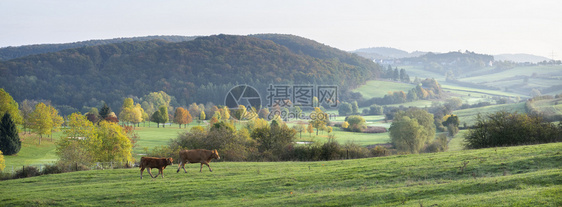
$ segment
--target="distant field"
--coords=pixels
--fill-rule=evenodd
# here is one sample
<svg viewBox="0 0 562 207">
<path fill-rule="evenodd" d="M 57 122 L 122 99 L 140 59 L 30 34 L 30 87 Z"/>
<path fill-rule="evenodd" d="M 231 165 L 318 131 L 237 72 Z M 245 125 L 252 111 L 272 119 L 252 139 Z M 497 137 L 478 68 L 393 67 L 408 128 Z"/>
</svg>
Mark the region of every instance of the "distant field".
<svg viewBox="0 0 562 207">
<path fill-rule="evenodd" d="M 542 113 L 548 116 L 558 115 L 562 115 L 562 98 L 557 98 L 559 99 L 553 99 L 534 101 L 533 103 L 534 107 Z"/>
<path fill-rule="evenodd" d="M 362 94 L 364 99 L 370 99 L 374 97 L 385 97 L 383 96 L 389 93 L 387 92 L 399 91 L 403 91 L 407 93 L 407 91 L 415 87 L 415 85 L 405 83 L 386 81 L 376 80 L 373 80 L 369 81 L 364 85 L 358 88 L 353 90 L 353 92 L 358 92 Z"/>
<path fill-rule="evenodd" d="M 165 178 L 151 179 L 146 171 L 144 179 L 139 179 L 139 168 L 108 170 L 85 171 L 62 174 L 54 174 L 29 178 L 0 181 L 0 185 L 9 187 L 0 188 L 0 201 L 3 206 L 205 206 L 562 206 L 562 143 L 549 144 L 506 147 L 413 155 L 404 155 L 362 159 L 313 162 L 212 162 L 213 172 L 204 169 L 203 173 L 198 172 L 199 165 L 186 165 L 188 173 L 175 173 L 177 165 L 170 166 L 164 171 Z"/>
<path fill-rule="evenodd" d="M 525 112 L 524 103 L 522 102 L 520 103 L 510 104 L 494 105 L 483 107 L 477 108 L 473 108 L 458 110 L 454 111 L 453 114 L 457 115 L 461 124 L 465 123 L 469 126 L 474 124 L 476 120 L 476 115 L 480 113 L 480 114 L 484 115 L 488 113 L 492 113 L 497 111 L 504 110 L 510 112 L 526 113 Z"/>
</svg>

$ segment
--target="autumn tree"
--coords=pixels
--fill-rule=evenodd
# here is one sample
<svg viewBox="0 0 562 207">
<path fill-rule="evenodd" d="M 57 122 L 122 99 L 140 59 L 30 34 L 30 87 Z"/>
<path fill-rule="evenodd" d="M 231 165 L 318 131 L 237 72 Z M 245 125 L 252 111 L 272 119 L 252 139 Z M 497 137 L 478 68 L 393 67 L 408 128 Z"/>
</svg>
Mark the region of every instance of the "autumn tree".
<svg viewBox="0 0 562 207">
<path fill-rule="evenodd" d="M 18 108 L 18 103 L 14 100 L 10 94 L 6 92 L 3 88 L 0 88 L 0 117 L 4 116 L 5 113 L 10 113 L 13 120 L 15 124 L 21 124 L 23 123 L 23 119 L 20 114 L 20 112 Z"/>
<path fill-rule="evenodd" d="M 0 172 L 2 172 L 4 170 L 5 166 L 5 160 L 3 154 L 3 153 L 0 149 Z"/>
<path fill-rule="evenodd" d="M 227 106 L 223 106 L 225 107 L 222 107 L 221 115 L 222 119 L 227 120 L 231 119 L 230 118 L 230 111 L 228 107 Z"/>
<path fill-rule="evenodd" d="M 188 110 L 185 109 L 181 107 L 177 107 L 175 112 L 174 115 L 174 123 L 178 124 L 180 128 L 182 124 L 186 125 L 190 123 L 192 120 L 192 118 Z"/>
<path fill-rule="evenodd" d="M 313 129 L 312 124 L 309 123 L 307 126 L 307 129 L 306 129 L 309 134 L 310 137 L 313 132 Z"/>
<path fill-rule="evenodd" d="M 49 135 L 51 132 L 53 125 L 54 127 L 53 121 L 51 117 L 51 113 L 48 107 L 48 106 L 43 103 L 39 103 L 35 106 L 35 110 L 30 115 L 31 128 L 35 133 L 39 134 L 39 144 L 41 144 L 41 142 L 43 135 Z"/>
<path fill-rule="evenodd" d="M 302 125 L 304 124 L 297 124 L 293 126 L 293 129 L 297 130 L 295 131 L 298 132 L 301 139 L 302 139 L 302 133 L 305 129 L 306 128 Z"/>
<path fill-rule="evenodd" d="M 134 116 L 134 112 L 133 110 L 134 106 L 134 102 L 132 98 L 125 98 L 125 99 L 121 108 L 121 110 L 119 114 L 119 119 L 124 122 L 132 123 L 132 121 Z"/>
<path fill-rule="evenodd" d="M 315 110 L 311 115 L 311 121 L 309 122 L 315 129 L 316 127 L 316 135 L 318 135 L 318 131 L 326 125 L 328 121 L 328 117 L 326 113 L 322 112 L 322 111 L 319 107 L 315 107 L 314 110 Z"/>
<path fill-rule="evenodd" d="M 247 110 L 245 106 L 243 105 L 239 105 L 238 108 L 235 113 L 235 118 L 239 120 L 241 120 L 245 117 Z"/>
<path fill-rule="evenodd" d="M 92 141 L 95 143 L 93 151 L 95 155 L 95 161 L 104 162 L 129 162 L 133 161 L 132 154 L 131 156 L 132 147 L 131 143 L 125 132 L 123 131 L 122 127 L 115 123 L 104 121 L 100 122 L 97 132 L 98 136 Z"/>
<path fill-rule="evenodd" d="M 92 122 L 91 122 L 84 116 L 78 113 L 73 113 L 67 117 L 67 126 L 62 133 L 66 136 L 62 136 L 56 144 L 56 153 L 59 158 L 59 161 L 63 163 L 79 163 L 88 164 L 94 161 L 94 155 L 92 153 L 100 144 L 97 139 L 97 130 Z"/>
<path fill-rule="evenodd" d="M 189 105 L 188 110 L 190 113 L 191 114 L 195 116 L 196 116 L 200 115 L 201 111 L 199 107 L 196 103 L 193 103 Z"/>
<path fill-rule="evenodd" d="M 30 102 L 26 98 L 20 105 L 20 110 L 23 120 L 22 126 L 23 128 L 24 134 L 30 126 L 29 118 L 31 113 L 33 112 L 33 107 Z"/>
<path fill-rule="evenodd" d="M 14 122 L 10 113 L 6 112 L 3 116 L 0 121 L 0 151 L 4 152 L 7 155 L 11 155 L 16 154 L 20 151 L 21 147 L 21 140 L 20 140 L 16 124 Z"/>
<path fill-rule="evenodd" d="M 206 119 L 206 115 L 204 111 L 201 111 L 201 112 L 199 116 L 199 120 L 205 120 Z"/>
<path fill-rule="evenodd" d="M 52 120 L 52 124 L 50 136 L 51 136 L 51 141 L 53 141 L 52 138 L 52 132 L 57 132 L 64 122 L 64 119 L 59 115 L 57 110 L 53 107 L 52 106 L 48 106 L 50 116 Z"/>
</svg>

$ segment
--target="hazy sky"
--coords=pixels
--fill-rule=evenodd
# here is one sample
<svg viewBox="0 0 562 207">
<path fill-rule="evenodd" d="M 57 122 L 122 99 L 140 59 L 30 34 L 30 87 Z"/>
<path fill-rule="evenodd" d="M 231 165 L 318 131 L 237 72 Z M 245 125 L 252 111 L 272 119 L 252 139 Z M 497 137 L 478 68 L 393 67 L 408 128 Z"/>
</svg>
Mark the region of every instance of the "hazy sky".
<svg viewBox="0 0 562 207">
<path fill-rule="evenodd" d="M 311 39 L 346 51 L 369 47 L 393 47 L 411 52 L 416 50 L 423 51 L 444 52 L 466 50 L 488 54 L 513 53 L 529 53 L 562 60 L 562 0 L 461 0 L 403 0 L 345 1 L 325 0 L 321 1 L 291 0 L 274 1 L 204 0 L 191 1 L 183 0 L 127 0 L 0 0 L 0 47 L 48 43 L 63 43 L 97 39 L 154 35 L 192 35 L 279 33 L 296 35 Z"/>
</svg>

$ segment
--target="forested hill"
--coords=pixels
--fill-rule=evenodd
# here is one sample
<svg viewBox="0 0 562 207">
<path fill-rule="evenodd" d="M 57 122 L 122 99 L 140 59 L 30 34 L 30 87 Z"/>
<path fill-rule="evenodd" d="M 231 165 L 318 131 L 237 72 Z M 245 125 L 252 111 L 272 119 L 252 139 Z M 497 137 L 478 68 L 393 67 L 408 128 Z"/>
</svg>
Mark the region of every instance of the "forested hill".
<svg viewBox="0 0 562 207">
<path fill-rule="evenodd" d="M 187 36 L 148 36 L 144 37 L 118 38 L 102 40 L 92 40 L 76 42 L 72 43 L 54 44 L 43 44 L 29 45 L 14 47 L 8 47 L 0 48 L 0 60 L 8 60 L 26 56 L 30 55 L 61 51 L 67 49 L 77 48 L 89 46 L 94 46 L 126 42 L 139 41 L 146 41 L 159 39 L 171 42 L 176 42 L 189 41 L 194 39 L 197 37 Z"/>
<path fill-rule="evenodd" d="M 25 99 L 40 99 L 51 100 L 54 105 L 67 105 L 79 110 L 84 106 L 97 106 L 102 99 L 116 110 L 121 106 L 124 96 L 141 97 L 153 91 L 163 91 L 175 97 L 179 105 L 186 105 L 192 102 L 205 103 L 210 101 L 222 105 L 226 91 L 235 84 L 241 83 L 250 84 L 265 89 L 266 85 L 279 83 L 322 84 L 338 85 L 342 93 L 363 83 L 367 80 L 376 77 L 380 71 L 380 67 L 369 60 L 300 37 L 288 35 L 266 35 L 246 36 L 216 35 L 183 42 L 170 42 L 159 40 L 127 42 L 69 49 L 58 52 L 33 55 L 7 61 L 0 61 L 0 85 L 18 101 Z"/>
</svg>

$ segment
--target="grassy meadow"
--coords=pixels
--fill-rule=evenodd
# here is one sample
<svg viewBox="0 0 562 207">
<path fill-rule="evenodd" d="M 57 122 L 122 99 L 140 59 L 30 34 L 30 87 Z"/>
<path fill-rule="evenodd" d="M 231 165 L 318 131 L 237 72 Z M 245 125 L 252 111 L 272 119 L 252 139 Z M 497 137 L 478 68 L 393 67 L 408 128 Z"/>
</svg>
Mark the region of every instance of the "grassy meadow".
<svg viewBox="0 0 562 207">
<path fill-rule="evenodd" d="M 188 173 L 175 173 L 177 165 L 167 167 L 164 178 L 151 179 L 145 171 L 143 180 L 139 179 L 139 168 L 125 169 L 84 171 L 62 174 L 54 174 L 22 179 L 0 181 L 2 185 L 10 188 L 0 188 L 0 203 L 5 206 L 195 206 L 284 206 L 291 205 L 314 206 L 556 206 L 562 205 L 562 143 L 547 144 L 412 155 L 403 155 L 363 159 L 314 162 L 211 162 L 214 171 L 210 172 L 206 169 L 201 173 L 197 172 L 199 165 L 188 165 Z"/>
</svg>

